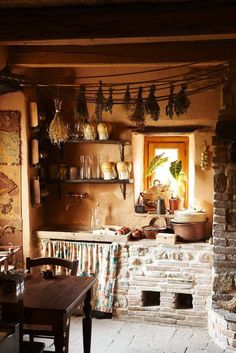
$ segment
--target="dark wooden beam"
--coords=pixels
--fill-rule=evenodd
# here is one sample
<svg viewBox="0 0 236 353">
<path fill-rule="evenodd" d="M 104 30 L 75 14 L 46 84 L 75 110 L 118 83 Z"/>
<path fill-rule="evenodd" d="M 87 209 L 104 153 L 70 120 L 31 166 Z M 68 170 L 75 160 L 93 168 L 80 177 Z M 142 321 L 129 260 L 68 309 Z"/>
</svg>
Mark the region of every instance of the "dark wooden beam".
<svg viewBox="0 0 236 353">
<path fill-rule="evenodd" d="M 236 40 L 221 40 L 223 41 L 194 42 L 196 43 L 186 42 L 160 43 L 148 43 L 111 45 L 95 46 L 57 46 L 49 47 L 29 46 L 23 47 L 17 46 L 9 49 L 8 64 L 12 65 L 35 68 L 40 67 L 74 67 L 112 65 L 133 65 L 138 64 L 145 65 L 169 63 L 172 64 L 183 62 L 212 62 L 216 63 L 222 61 L 226 61 L 236 57 Z"/>
<path fill-rule="evenodd" d="M 230 1 L 225 1 L 225 3 L 196 1 L 197 5 L 194 5 L 195 1 L 181 3 L 183 4 L 154 3 L 150 4 L 146 3 L 140 4 L 95 6 L 83 7 L 34 8 L 20 9 L 1 9 L 0 14 L 0 44 L 28 44 L 33 41 L 35 42 L 56 41 L 89 38 L 87 39 L 126 38 L 150 38 L 189 35 L 200 35 L 213 34 L 217 35 L 226 34 L 236 34 L 236 4 Z"/>
<path fill-rule="evenodd" d="M 136 133 L 148 134 L 152 134 L 154 133 L 158 134 L 163 133 L 189 133 L 193 132 L 197 130 L 206 130 L 210 128 L 209 126 L 203 125 L 184 125 L 182 126 L 146 126 L 142 128 L 131 126 L 129 126 L 129 129 Z"/>
</svg>

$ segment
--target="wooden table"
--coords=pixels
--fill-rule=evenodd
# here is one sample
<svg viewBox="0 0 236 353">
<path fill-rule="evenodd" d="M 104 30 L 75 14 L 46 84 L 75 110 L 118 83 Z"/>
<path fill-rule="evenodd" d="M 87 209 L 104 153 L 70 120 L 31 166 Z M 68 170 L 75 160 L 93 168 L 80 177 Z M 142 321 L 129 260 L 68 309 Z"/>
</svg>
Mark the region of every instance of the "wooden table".
<svg viewBox="0 0 236 353">
<path fill-rule="evenodd" d="M 84 302 L 83 311 L 84 309 L 83 328 L 83 337 L 84 353 L 90 353 L 92 321 L 90 316 L 91 308 L 91 296 L 92 288 L 97 279 L 90 277 L 64 276 L 56 276 L 52 279 L 43 279 L 41 275 L 35 274 L 25 276 L 25 287 L 22 294 L 0 292 L 0 301 L 3 305 L 3 316 L 7 316 L 11 315 L 11 310 L 20 298 L 18 297 L 22 297 L 24 305 L 24 322 L 28 323 L 52 325 L 56 333 L 55 338 L 55 347 L 57 353 L 63 353 L 63 337 L 67 321 L 79 305 Z"/>
</svg>

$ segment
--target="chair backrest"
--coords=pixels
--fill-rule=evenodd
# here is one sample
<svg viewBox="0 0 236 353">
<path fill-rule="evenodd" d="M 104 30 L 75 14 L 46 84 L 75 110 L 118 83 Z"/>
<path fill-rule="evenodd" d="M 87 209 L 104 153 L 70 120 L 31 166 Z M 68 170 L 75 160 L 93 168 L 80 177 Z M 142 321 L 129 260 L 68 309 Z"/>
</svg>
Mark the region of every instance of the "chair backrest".
<svg viewBox="0 0 236 353">
<path fill-rule="evenodd" d="M 47 257 L 33 258 L 27 257 L 26 260 L 26 268 L 29 273 L 30 273 L 30 270 L 32 267 L 48 265 L 56 266 L 60 266 L 66 268 L 70 270 L 70 274 L 72 275 L 76 275 L 77 273 L 78 266 L 79 262 L 78 260 L 74 260 L 72 261 L 56 257 Z"/>
</svg>

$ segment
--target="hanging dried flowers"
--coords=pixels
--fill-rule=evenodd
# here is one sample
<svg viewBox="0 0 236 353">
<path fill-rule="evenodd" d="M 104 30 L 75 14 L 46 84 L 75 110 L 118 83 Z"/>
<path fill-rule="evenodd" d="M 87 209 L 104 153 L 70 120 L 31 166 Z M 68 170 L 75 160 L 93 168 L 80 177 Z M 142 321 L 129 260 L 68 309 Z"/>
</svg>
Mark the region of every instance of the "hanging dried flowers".
<svg viewBox="0 0 236 353">
<path fill-rule="evenodd" d="M 130 116 L 129 117 L 130 120 L 136 122 L 137 125 L 143 125 L 145 120 L 145 110 L 143 98 L 142 96 L 143 92 L 143 88 L 140 86 L 138 90 L 138 94 L 137 97 L 135 101 L 134 109 Z"/>
<path fill-rule="evenodd" d="M 89 116 L 86 98 L 86 89 L 85 85 L 80 85 L 79 92 L 75 105 L 74 110 L 74 115 L 76 120 L 81 123 L 84 124 L 88 122 Z"/>
<path fill-rule="evenodd" d="M 97 123 L 103 122 L 102 121 L 102 113 L 104 109 L 104 98 L 102 85 L 102 81 L 99 82 L 99 87 L 96 94 L 95 108 L 95 112 Z"/>
<path fill-rule="evenodd" d="M 132 106 L 132 98 L 130 92 L 129 85 L 127 85 L 125 93 L 123 98 L 122 105 L 123 109 L 125 112 L 129 112 L 131 110 Z"/>
<path fill-rule="evenodd" d="M 110 86 L 109 91 L 109 96 L 105 103 L 105 105 L 104 109 L 112 114 L 113 102 L 113 91 L 112 86 Z"/>
<path fill-rule="evenodd" d="M 156 121 L 159 119 L 160 115 L 160 107 L 158 103 L 157 99 L 155 95 L 155 89 L 156 91 L 155 85 L 152 85 L 150 88 L 149 94 L 145 102 L 145 109 L 147 114 L 155 121 Z"/>
<path fill-rule="evenodd" d="M 49 137 L 52 143 L 55 144 L 60 145 L 60 143 L 64 142 L 68 139 L 69 135 L 69 128 L 67 124 L 63 121 L 61 114 L 61 109 L 62 101 L 56 98 L 55 100 L 54 98 L 55 110 L 55 114 L 53 119 L 50 124 L 49 129 Z"/>
<path fill-rule="evenodd" d="M 207 170 L 209 159 L 209 146 L 208 146 L 206 141 L 204 141 L 201 151 L 200 164 L 201 170 L 203 171 Z"/>
<path fill-rule="evenodd" d="M 172 84 L 170 86 L 170 91 L 168 99 L 168 103 L 166 107 L 166 115 L 171 119 L 173 119 L 174 113 L 174 105 L 175 101 L 174 88 Z"/>
<path fill-rule="evenodd" d="M 174 108 L 175 112 L 178 116 L 183 114 L 187 113 L 187 111 L 190 105 L 190 101 L 187 96 L 186 93 L 186 86 L 183 84 L 181 87 L 180 91 L 176 94 L 175 93 L 175 97 Z"/>
</svg>

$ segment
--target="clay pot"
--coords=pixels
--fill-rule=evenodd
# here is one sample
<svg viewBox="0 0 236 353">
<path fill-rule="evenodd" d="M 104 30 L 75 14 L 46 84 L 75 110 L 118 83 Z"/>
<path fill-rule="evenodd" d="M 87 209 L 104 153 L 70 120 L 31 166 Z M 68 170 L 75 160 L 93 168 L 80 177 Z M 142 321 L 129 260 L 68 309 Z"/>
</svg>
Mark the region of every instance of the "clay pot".
<svg viewBox="0 0 236 353">
<path fill-rule="evenodd" d="M 179 198 L 173 199 L 175 198 L 171 198 L 170 200 L 169 198 L 170 213 L 174 213 L 175 210 L 179 210 L 183 208 L 183 199 Z"/>
<path fill-rule="evenodd" d="M 131 162 L 127 161 L 120 161 L 116 163 L 116 166 L 118 174 L 118 178 L 121 180 L 125 180 L 129 179 L 132 166 Z"/>
<path fill-rule="evenodd" d="M 113 162 L 104 162 L 101 164 L 101 168 L 104 180 L 108 180 L 115 179 L 117 176 L 115 165 L 115 163 Z"/>
<path fill-rule="evenodd" d="M 97 125 L 98 139 L 101 140 L 108 140 L 112 129 L 112 127 L 110 123 L 100 123 Z"/>
<path fill-rule="evenodd" d="M 206 221 L 202 222 L 190 222 L 184 223 L 176 222 L 172 220 L 173 230 L 174 228 L 174 233 L 181 238 L 186 241 L 197 241 L 201 240 L 205 238 L 205 229 Z"/>
<path fill-rule="evenodd" d="M 84 135 L 84 139 L 87 140 L 95 140 L 97 136 L 97 134 L 96 125 L 91 123 L 88 123 L 84 125 L 84 130 L 83 128 Z"/>
</svg>

